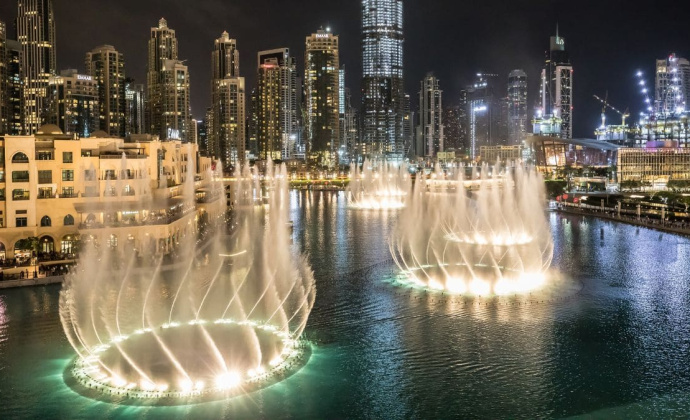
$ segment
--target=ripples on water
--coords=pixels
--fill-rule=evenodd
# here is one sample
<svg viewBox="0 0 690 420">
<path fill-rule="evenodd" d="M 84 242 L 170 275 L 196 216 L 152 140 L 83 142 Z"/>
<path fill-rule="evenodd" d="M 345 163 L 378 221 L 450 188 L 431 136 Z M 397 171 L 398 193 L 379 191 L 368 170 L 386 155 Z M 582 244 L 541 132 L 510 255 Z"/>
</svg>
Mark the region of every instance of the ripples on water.
<svg viewBox="0 0 690 420">
<path fill-rule="evenodd" d="M 690 411 L 690 239 L 593 219 L 550 214 L 555 246 L 555 269 L 583 285 L 582 291 L 564 301 L 525 304 L 445 297 L 399 288 L 383 280 L 391 275 L 387 239 L 397 212 L 348 211 L 343 193 L 293 193 L 294 243 L 308 253 L 317 278 L 318 297 L 305 334 L 318 345 L 312 359 L 305 369 L 282 384 L 246 398 L 182 408 L 135 408 L 95 403 L 76 395 L 62 385 L 61 374 L 72 354 L 58 322 L 56 287 L 0 291 L 0 418 L 61 417 L 66 418 L 121 417 L 183 418 L 188 417 L 365 419 L 518 418 L 554 418 L 592 414 L 600 418 L 685 418 Z"/>
</svg>

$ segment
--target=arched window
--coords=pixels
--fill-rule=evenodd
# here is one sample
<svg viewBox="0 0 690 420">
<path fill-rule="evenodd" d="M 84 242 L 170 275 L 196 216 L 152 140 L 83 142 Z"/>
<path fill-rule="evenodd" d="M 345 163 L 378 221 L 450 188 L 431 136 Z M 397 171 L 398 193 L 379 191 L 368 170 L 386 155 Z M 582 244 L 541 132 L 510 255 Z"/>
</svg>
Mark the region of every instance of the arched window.
<svg viewBox="0 0 690 420">
<path fill-rule="evenodd" d="M 74 217 L 71 215 L 69 214 L 64 217 L 64 225 L 67 226 L 73 226 L 75 222 Z"/>
<path fill-rule="evenodd" d="M 29 161 L 29 159 L 27 155 L 22 152 L 17 152 L 12 158 L 12 163 L 28 163 Z"/>
<path fill-rule="evenodd" d="M 46 216 L 44 216 L 41 220 L 41 227 L 50 227 L 52 224 L 50 217 Z"/>
<path fill-rule="evenodd" d="M 134 187 L 133 189 L 131 185 L 126 185 L 123 190 L 122 196 L 134 196 L 135 194 L 135 192 Z"/>
</svg>

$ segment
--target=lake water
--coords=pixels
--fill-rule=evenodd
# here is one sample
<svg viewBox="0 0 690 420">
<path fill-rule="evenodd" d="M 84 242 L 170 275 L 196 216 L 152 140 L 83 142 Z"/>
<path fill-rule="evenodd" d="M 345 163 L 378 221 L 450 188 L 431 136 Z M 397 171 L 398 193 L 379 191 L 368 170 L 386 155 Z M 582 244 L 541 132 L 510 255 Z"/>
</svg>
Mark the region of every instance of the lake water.
<svg viewBox="0 0 690 420">
<path fill-rule="evenodd" d="M 690 414 L 690 239 L 596 219 L 548 214 L 555 243 L 554 269 L 582 287 L 563 300 L 514 304 L 442 297 L 394 286 L 386 280 L 394 273 L 386 240 L 395 222 L 397 212 L 349 211 L 344 192 L 293 192 L 294 241 L 308 254 L 317 279 L 317 299 L 304 336 L 315 343 L 311 361 L 294 376 L 267 389 L 232 400 L 178 407 L 135 407 L 94 401 L 78 395 L 63 383 L 63 373 L 75 354 L 64 337 L 58 314 L 58 286 L 0 291 L 0 418 L 136 418 L 383 419 L 506 418 L 687 418 Z"/>
</svg>

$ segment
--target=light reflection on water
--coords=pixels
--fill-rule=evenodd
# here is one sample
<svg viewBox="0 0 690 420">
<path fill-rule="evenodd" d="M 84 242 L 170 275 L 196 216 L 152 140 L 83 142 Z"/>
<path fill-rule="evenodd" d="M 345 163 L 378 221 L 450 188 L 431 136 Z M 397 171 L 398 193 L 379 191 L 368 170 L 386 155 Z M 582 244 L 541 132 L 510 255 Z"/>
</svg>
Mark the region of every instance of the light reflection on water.
<svg viewBox="0 0 690 420">
<path fill-rule="evenodd" d="M 318 343 L 308 365 L 288 380 L 248 397 L 196 406 L 152 408 L 130 407 L 95 402 L 81 397 L 62 384 L 62 373 L 73 353 L 65 339 L 57 316 L 57 287 L 0 291 L 0 418 L 117 418 L 384 418 L 556 418 L 589 414 L 602 418 L 650 418 L 687 417 L 690 402 L 690 239 L 598 220 L 550 214 L 555 246 L 554 269 L 582 282 L 584 289 L 568 300 L 541 304 L 501 305 L 464 299 L 448 299 L 396 287 L 382 280 L 391 273 L 386 239 L 396 220 L 396 211 L 349 211 L 344 193 L 316 192 L 292 192 L 294 240 L 308 253 L 317 278 L 318 298 L 305 335 Z"/>
</svg>

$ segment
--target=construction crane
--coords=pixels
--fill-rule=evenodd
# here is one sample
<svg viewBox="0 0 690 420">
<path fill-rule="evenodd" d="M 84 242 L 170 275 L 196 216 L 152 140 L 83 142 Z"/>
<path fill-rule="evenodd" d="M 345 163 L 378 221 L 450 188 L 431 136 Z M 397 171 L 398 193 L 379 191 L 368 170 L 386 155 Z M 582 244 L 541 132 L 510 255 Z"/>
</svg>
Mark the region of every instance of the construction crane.
<svg viewBox="0 0 690 420">
<path fill-rule="evenodd" d="M 597 95 L 593 95 L 595 99 L 602 103 L 603 107 L 602 112 L 602 127 L 605 127 L 605 112 L 607 108 L 612 110 L 620 115 L 622 119 L 622 126 L 626 126 L 626 118 L 630 117 L 629 108 L 624 112 L 622 112 L 608 103 L 608 93 L 607 91 L 605 100 Z"/>
</svg>

